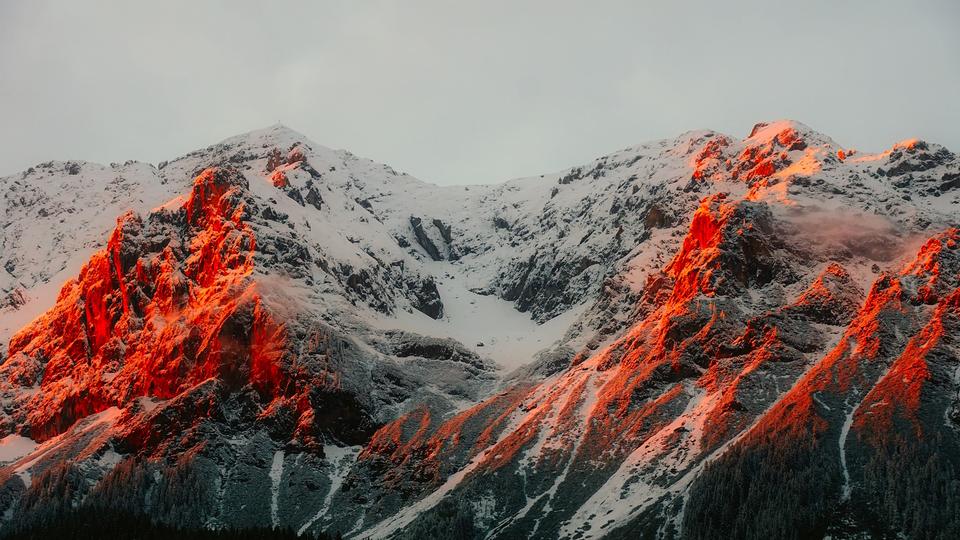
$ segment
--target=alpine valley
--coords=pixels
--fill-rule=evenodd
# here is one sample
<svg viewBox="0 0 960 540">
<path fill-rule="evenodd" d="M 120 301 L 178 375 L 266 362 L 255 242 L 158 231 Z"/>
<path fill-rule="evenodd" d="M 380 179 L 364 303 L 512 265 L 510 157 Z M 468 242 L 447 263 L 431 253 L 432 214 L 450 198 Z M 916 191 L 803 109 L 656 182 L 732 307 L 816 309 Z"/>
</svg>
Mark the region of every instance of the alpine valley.
<svg viewBox="0 0 960 540">
<path fill-rule="evenodd" d="M 907 139 L 878 154 L 851 150 L 795 121 L 758 123 L 745 140 L 706 130 L 627 148 L 565 171 L 493 185 L 436 186 L 344 151 L 325 148 L 280 125 L 254 131 L 161 164 L 46 162 L 0 181 L 0 535 L 43 529 L 79 512 L 122 513 L 183 530 L 278 528 L 306 537 L 508 539 L 521 538 L 960 538 L 960 157 L 932 142 Z"/>
</svg>

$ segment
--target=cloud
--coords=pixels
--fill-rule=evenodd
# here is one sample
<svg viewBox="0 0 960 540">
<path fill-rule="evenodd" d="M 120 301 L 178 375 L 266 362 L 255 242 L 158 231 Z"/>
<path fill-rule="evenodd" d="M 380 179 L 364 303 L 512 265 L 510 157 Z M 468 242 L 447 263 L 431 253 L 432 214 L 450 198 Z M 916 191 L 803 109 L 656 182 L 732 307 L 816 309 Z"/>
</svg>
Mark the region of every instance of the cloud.
<svg viewBox="0 0 960 540">
<path fill-rule="evenodd" d="M 834 3 L 816 0 L 780 10 L 761 2 L 720 3 L 703 0 L 668 3 L 611 1 L 587 4 L 549 1 L 452 3 L 439 0 L 348 2 L 175 1 L 151 4 L 103 1 L 40 0 L 0 5 L 0 174 L 8 174 L 48 159 L 85 159 L 103 162 L 137 159 L 153 162 L 171 158 L 235 134 L 281 121 L 321 144 L 344 148 L 437 183 L 492 182 L 555 171 L 644 140 L 669 137 L 691 129 L 711 128 L 742 137 L 756 121 L 790 116 L 827 133 L 846 146 L 878 151 L 905 137 L 922 137 L 960 150 L 960 109 L 951 106 L 960 82 L 960 34 L 954 31 L 960 5 L 942 0 L 918 5 L 891 1 Z"/>
<path fill-rule="evenodd" d="M 925 237 L 919 234 L 909 233 L 886 217 L 865 212 L 861 209 L 846 207 L 827 208 L 810 206 L 798 207 L 772 206 L 782 225 L 787 224 L 782 229 L 783 234 L 793 237 L 791 243 L 815 249 L 820 253 L 843 259 L 853 256 L 860 257 L 883 263 L 890 263 L 906 255 L 913 255 Z"/>
</svg>

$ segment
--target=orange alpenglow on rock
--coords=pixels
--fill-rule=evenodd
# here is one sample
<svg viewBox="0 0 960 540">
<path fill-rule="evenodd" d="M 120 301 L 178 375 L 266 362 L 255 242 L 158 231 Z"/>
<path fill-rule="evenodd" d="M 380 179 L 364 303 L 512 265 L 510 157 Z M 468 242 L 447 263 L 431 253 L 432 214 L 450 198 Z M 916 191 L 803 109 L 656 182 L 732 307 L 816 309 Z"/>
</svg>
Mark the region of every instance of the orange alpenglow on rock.
<svg viewBox="0 0 960 540">
<path fill-rule="evenodd" d="M 279 362 L 284 346 L 284 328 L 265 307 L 252 277 L 256 239 L 244 216 L 246 210 L 238 189 L 246 183 L 240 174 L 222 169 L 209 169 L 199 174 L 187 202 L 177 210 L 164 209 L 152 215 L 148 223 L 131 213 L 121 217 L 105 249 L 92 257 L 76 279 L 65 283 L 55 306 L 13 337 L 10 342 L 10 360 L 5 367 L 6 375 L 26 384 L 39 382 L 41 390 L 33 396 L 28 419 L 31 435 L 39 441 L 54 436 L 82 417 L 145 395 L 165 400 L 213 376 L 231 385 L 251 384 L 263 393 L 282 392 L 285 385 Z M 147 229 L 167 237 L 157 246 Z M 103 373 L 114 373 L 108 382 L 102 379 Z"/>
</svg>

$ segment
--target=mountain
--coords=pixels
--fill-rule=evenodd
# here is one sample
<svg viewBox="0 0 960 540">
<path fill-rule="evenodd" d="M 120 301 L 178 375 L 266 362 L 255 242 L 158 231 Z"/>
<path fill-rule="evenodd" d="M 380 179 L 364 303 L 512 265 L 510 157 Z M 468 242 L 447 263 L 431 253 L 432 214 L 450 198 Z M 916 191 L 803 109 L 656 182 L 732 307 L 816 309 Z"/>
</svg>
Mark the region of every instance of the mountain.
<svg viewBox="0 0 960 540">
<path fill-rule="evenodd" d="M 847 148 L 795 121 L 759 123 L 745 140 L 706 130 L 632 147 L 561 172 L 494 185 L 437 187 L 345 151 L 327 149 L 280 125 L 252 132 L 158 165 L 50 162 L 1 180 L 2 208 L 0 484 L 3 531 L 54 525 L 78 512 L 101 509 L 184 529 L 275 527 L 356 538 L 700 538 L 723 534 L 738 538 L 952 538 L 960 534 L 960 247 L 960 157 L 933 143 L 909 139 L 875 155 Z"/>
</svg>

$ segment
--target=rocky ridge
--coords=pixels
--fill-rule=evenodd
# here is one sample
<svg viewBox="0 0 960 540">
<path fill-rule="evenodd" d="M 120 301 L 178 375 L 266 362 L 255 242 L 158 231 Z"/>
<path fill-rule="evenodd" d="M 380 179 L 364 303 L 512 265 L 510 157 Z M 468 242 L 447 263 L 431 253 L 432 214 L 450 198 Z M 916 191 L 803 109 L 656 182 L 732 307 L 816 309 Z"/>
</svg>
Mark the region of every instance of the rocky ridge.
<svg viewBox="0 0 960 540">
<path fill-rule="evenodd" d="M 627 149 L 557 174 L 487 186 L 435 187 L 345 152 L 325 149 L 280 126 L 243 135 L 160 166 L 63 167 L 63 181 L 35 186 L 38 169 L 3 179 L 5 229 L 40 219 L 58 239 L 95 238 L 103 218 L 62 218 L 65 197 L 49 186 L 92 197 L 117 187 L 94 179 L 142 169 L 114 201 L 143 209 L 122 216 L 98 251 L 96 242 L 67 248 L 26 235 L 4 237 L 5 321 L 54 306 L 10 337 L 1 373 L 5 443 L 17 448 L 0 472 L 8 528 L 51 518 L 71 507 L 105 505 L 150 513 L 163 522 L 206 527 L 272 525 L 364 537 L 414 537 L 452 529 L 478 537 L 695 537 L 726 526 L 742 537 L 861 534 L 865 531 L 913 535 L 932 526 L 951 531 L 952 487 L 943 511 L 916 513 L 917 490 L 892 488 L 891 470 L 921 470 L 949 478 L 957 460 L 957 320 L 959 159 L 942 146 L 907 140 L 878 155 L 852 151 L 796 122 L 761 123 L 743 141 L 707 130 Z M 88 259 L 54 299 L 44 291 L 53 275 L 28 259 L 34 240 L 65 273 L 80 256 Z M 792 490 L 778 491 L 764 478 L 786 478 Z M 746 482 L 744 467 L 764 471 Z M 522 367 L 498 372 L 495 362 Z"/>
</svg>

